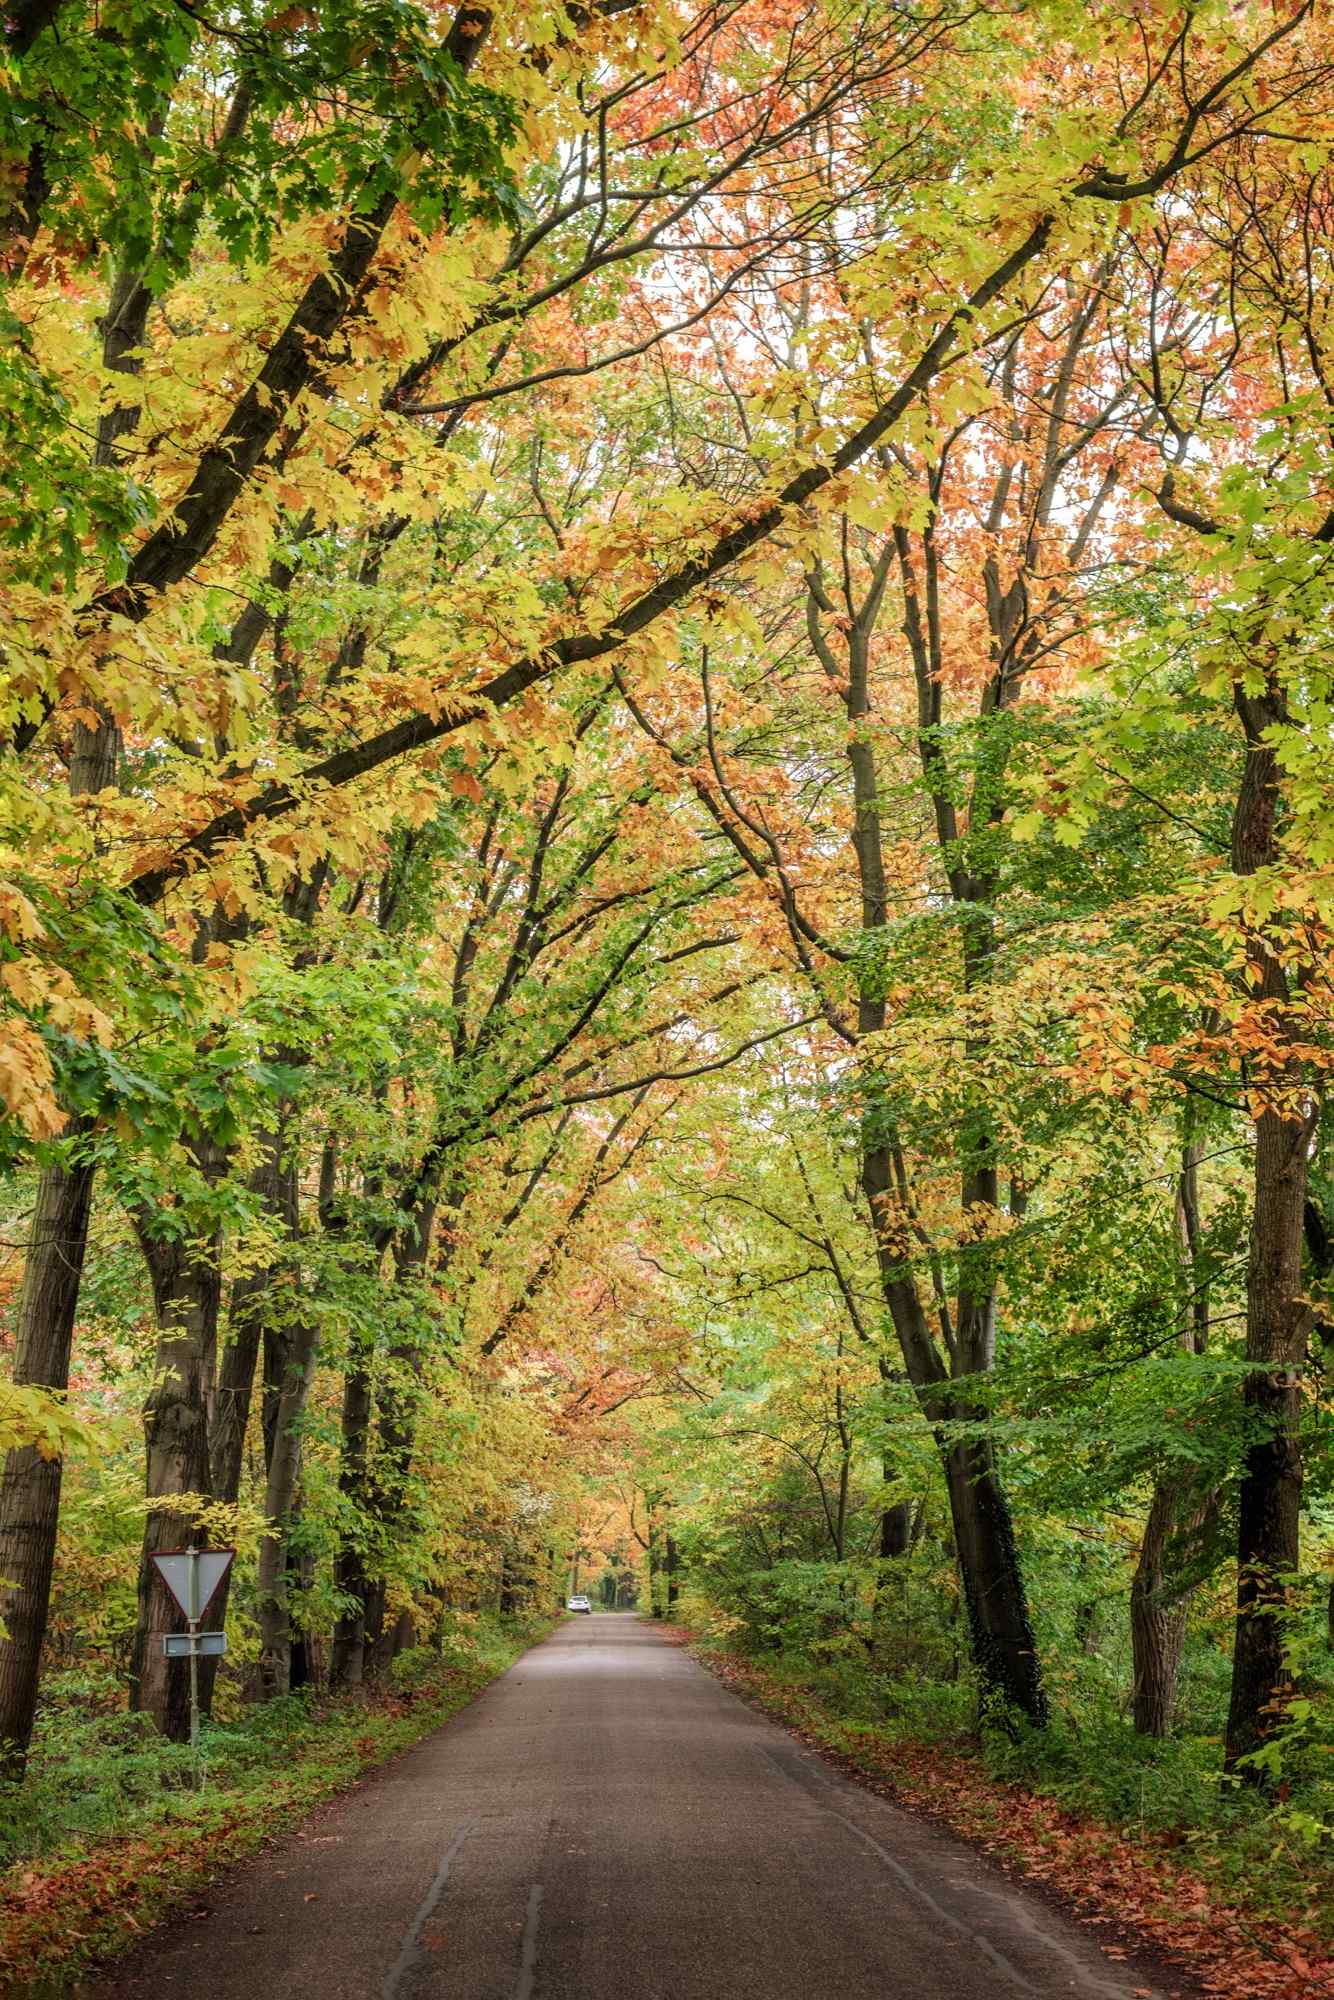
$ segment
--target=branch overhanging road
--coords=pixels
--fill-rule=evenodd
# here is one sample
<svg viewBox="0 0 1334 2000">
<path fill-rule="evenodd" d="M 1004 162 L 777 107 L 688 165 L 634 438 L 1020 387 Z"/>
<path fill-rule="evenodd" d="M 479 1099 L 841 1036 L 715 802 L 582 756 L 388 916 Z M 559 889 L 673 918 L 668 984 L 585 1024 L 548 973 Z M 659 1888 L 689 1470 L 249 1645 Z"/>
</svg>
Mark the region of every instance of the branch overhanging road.
<svg viewBox="0 0 1334 2000">
<path fill-rule="evenodd" d="M 320 2000 L 1011 2000 L 1125 2000 L 1169 1991 L 1145 1966 L 1110 1962 L 1082 1928 L 1010 1882 L 980 1856 L 844 1778 L 730 1694 L 644 1620 L 598 1613 L 566 1623 L 438 1733 L 219 1885 L 190 1916 L 167 1926 L 115 1971 L 78 1989 L 89 2000 L 242 2000 L 310 1993 Z"/>
</svg>

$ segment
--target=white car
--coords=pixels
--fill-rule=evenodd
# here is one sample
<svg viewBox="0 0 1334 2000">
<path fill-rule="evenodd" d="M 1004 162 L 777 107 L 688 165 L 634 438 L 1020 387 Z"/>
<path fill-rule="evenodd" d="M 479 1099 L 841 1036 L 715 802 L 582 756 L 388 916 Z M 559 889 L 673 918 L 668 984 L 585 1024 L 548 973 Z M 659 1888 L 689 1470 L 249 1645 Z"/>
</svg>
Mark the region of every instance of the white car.
<svg viewBox="0 0 1334 2000">
<path fill-rule="evenodd" d="M 591 1613 L 591 1603 L 586 1595 L 577 1594 L 570 1596 L 567 1600 L 567 1611 L 574 1613 Z"/>
</svg>

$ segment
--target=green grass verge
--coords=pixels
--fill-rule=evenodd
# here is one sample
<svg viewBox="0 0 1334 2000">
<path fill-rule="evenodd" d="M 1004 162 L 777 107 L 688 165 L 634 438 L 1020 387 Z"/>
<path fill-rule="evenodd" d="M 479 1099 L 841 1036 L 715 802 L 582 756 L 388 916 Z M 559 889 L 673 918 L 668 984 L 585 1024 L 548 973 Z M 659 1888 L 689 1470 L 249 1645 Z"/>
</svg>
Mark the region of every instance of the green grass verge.
<svg viewBox="0 0 1334 2000">
<path fill-rule="evenodd" d="M 26 1782 L 0 1791 L 0 1992 L 37 1996 L 64 1994 L 86 1969 L 125 1950 L 221 1871 L 300 1822 L 316 1805 L 440 1727 L 553 1626 L 543 1620 L 483 1624 L 439 1653 L 419 1651 L 403 1657 L 388 1688 L 350 1697 L 315 1699 L 299 1696 L 243 1709 L 235 1719 L 206 1727 L 206 1788 L 198 1790 L 189 1748 L 165 1743 L 142 1718 L 97 1708 L 99 1689 L 86 1676 L 58 1681 L 42 1721 Z"/>
</svg>

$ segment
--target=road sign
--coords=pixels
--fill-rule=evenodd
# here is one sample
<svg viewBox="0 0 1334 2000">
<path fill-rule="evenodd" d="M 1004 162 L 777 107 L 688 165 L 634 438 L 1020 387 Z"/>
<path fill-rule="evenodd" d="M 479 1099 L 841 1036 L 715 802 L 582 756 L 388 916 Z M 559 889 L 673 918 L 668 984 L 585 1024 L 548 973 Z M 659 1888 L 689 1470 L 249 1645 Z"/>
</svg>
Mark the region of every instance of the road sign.
<svg viewBox="0 0 1334 2000">
<path fill-rule="evenodd" d="M 194 1624 L 199 1621 L 234 1560 L 235 1549 L 197 1550 L 192 1547 L 186 1550 L 155 1553 L 151 1558 L 167 1588 L 188 1620 Z"/>
<path fill-rule="evenodd" d="M 226 1650 L 226 1632 L 191 1632 L 182 1634 L 166 1634 L 163 1638 L 164 1657 L 184 1659 L 224 1655 Z"/>
<path fill-rule="evenodd" d="M 225 1652 L 225 1634 L 198 1632 L 199 1621 L 234 1560 L 234 1549 L 202 1550 L 192 1546 L 184 1550 L 157 1552 L 151 1558 L 162 1580 L 189 1622 L 189 1633 L 164 1635 L 164 1656 L 170 1659 L 188 1659 L 190 1684 L 190 1741 L 201 1788 L 203 1784 L 203 1765 L 199 1753 L 199 1659 L 204 1656 L 219 1656 Z"/>
</svg>

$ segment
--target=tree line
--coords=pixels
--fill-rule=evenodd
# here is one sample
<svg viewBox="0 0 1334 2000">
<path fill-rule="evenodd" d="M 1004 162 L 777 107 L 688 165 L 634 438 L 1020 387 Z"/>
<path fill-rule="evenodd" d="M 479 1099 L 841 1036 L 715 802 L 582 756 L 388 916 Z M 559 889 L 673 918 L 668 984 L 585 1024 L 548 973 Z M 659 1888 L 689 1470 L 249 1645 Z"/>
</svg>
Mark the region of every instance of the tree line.
<svg viewBox="0 0 1334 2000">
<path fill-rule="evenodd" d="M 1226 1762 L 1262 1784 L 1301 1690 L 1302 1522 L 1324 1503 L 1327 1210 L 1321 1101 L 1327 1039 L 1330 64 L 1318 11 L 817 4 L 620 5 L 199 12 L 133 0 L 98 23 L 78 5 L 18 8 L 6 29 L 5 680 L 4 1090 L 15 1229 L 12 1418 L 0 1503 L 0 1734 L 21 1773 L 49 1652 L 67 1458 L 100 1449 L 82 1404 L 143 1399 L 142 1551 L 125 1663 L 129 1700 L 179 1736 L 187 1683 L 161 1646 L 176 1616 L 148 1558 L 193 1537 L 246 1536 L 257 1692 L 282 1694 L 311 1667 L 348 1686 L 465 1588 L 552 1595 L 580 1530 L 572 1480 L 632 1469 L 657 1602 L 688 1539 L 683 1478 L 642 1455 L 636 1411 L 732 1439 L 759 1435 L 816 1508 L 836 1568 L 871 1464 L 878 1602 L 942 1493 L 972 1667 L 987 1697 L 1041 1728 L 1050 1709 L 1013 1492 L 1042 1486 L 1041 1424 L 1075 1439 L 1107 1382 L 1127 1405 L 1095 1475 L 1143 1511 L 1132 1613 L 1136 1723 L 1168 1728 L 1190 1579 L 1230 1534 L 1235 1621 Z M 787 1377 L 819 1433 L 746 1418 Z"/>
</svg>

